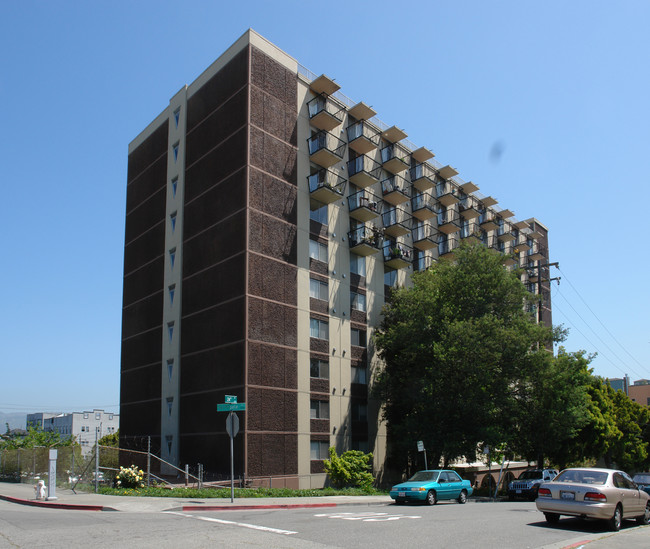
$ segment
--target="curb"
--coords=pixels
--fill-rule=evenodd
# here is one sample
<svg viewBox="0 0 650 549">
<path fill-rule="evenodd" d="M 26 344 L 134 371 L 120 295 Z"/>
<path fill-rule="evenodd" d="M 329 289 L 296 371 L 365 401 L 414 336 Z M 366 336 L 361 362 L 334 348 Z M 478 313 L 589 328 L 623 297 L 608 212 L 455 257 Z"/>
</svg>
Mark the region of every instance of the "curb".
<svg viewBox="0 0 650 549">
<path fill-rule="evenodd" d="M 9 502 L 18 504 L 38 507 L 59 509 L 74 510 L 99 511 L 113 511 L 114 509 L 108 507 L 93 505 L 80 505 L 76 504 L 54 503 L 39 501 L 22 499 L 8 496 L 0 495 L 0 499 L 5 500 Z"/>
<path fill-rule="evenodd" d="M 321 508 L 336 507 L 341 504 L 335 503 L 324 503 L 320 504 L 273 504 L 251 505 L 216 506 L 205 506 L 189 505 L 180 507 L 182 511 L 237 511 L 263 509 L 289 509 L 312 508 Z"/>
</svg>

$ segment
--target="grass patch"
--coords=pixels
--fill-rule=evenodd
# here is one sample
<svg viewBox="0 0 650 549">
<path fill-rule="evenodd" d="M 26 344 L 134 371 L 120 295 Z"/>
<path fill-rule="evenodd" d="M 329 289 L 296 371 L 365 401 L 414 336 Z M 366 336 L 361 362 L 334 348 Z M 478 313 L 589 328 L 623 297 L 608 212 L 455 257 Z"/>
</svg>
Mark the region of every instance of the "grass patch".
<svg viewBox="0 0 650 549">
<path fill-rule="evenodd" d="M 350 496 L 387 495 L 386 491 L 379 491 L 373 488 L 366 489 L 354 488 L 337 489 L 332 488 L 297 490 L 282 488 L 235 488 L 234 492 L 235 498 L 264 498 L 297 497 Z M 196 498 L 200 499 L 215 498 L 230 498 L 231 494 L 230 488 L 205 488 L 201 489 L 180 487 L 172 489 L 161 487 L 154 487 L 134 489 L 118 489 L 106 486 L 99 486 L 99 493 L 111 495 L 150 497 Z"/>
</svg>

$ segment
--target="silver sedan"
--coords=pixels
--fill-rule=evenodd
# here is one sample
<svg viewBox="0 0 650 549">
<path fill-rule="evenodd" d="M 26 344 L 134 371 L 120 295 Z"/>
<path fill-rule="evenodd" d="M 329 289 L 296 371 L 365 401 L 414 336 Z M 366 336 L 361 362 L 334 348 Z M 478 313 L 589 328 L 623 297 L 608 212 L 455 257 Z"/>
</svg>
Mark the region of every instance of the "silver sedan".
<svg viewBox="0 0 650 549">
<path fill-rule="evenodd" d="M 545 514 L 546 521 L 552 524 L 557 523 L 561 515 L 574 516 L 585 518 L 606 520 L 610 528 L 615 531 L 619 530 L 623 519 L 636 519 L 639 524 L 650 524 L 650 496 L 638 487 L 625 472 L 617 470 L 589 468 L 564 469 L 552 482 L 541 484 L 536 502 L 537 509 Z"/>
</svg>

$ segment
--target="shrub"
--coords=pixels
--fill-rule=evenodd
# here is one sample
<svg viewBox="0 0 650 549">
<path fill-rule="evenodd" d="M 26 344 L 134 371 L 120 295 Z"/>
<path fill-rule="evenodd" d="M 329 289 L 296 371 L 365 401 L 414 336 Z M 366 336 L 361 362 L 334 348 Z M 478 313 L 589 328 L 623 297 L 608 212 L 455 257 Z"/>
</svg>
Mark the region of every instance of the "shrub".
<svg viewBox="0 0 650 549">
<path fill-rule="evenodd" d="M 332 483 L 335 487 L 357 487 L 365 489 L 371 488 L 375 479 L 370 471 L 371 467 L 372 453 L 366 454 L 360 451 L 350 450 L 337 457 L 335 447 L 330 447 L 329 452 L 330 460 L 324 460 L 324 466 L 326 471 L 329 475 Z"/>
<path fill-rule="evenodd" d="M 134 464 L 131 467 L 127 468 L 120 466 L 120 470 L 115 478 L 114 485 L 116 488 L 129 489 L 144 488 L 144 472 L 136 467 Z"/>
</svg>

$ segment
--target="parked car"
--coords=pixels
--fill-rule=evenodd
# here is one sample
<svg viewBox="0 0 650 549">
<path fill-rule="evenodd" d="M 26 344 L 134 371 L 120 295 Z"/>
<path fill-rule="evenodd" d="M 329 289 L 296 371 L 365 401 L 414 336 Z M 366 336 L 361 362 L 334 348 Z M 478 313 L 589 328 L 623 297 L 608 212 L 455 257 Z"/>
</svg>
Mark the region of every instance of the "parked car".
<svg viewBox="0 0 650 549">
<path fill-rule="evenodd" d="M 650 495 L 650 472 L 646 472 L 644 473 L 638 473 L 634 475 L 633 480 L 639 487 L 639 488 L 643 490 Z"/>
<path fill-rule="evenodd" d="M 416 473 L 406 482 L 393 486 L 390 491 L 390 497 L 395 500 L 395 504 L 402 504 L 411 501 L 425 502 L 429 505 L 434 505 L 441 500 L 457 500 L 459 504 L 464 504 L 473 491 L 470 481 L 462 479 L 454 470 L 424 470 Z"/>
<path fill-rule="evenodd" d="M 536 505 L 538 510 L 544 513 L 547 522 L 551 524 L 557 523 L 561 515 L 574 516 L 584 518 L 605 520 L 613 531 L 619 530 L 623 519 L 635 519 L 640 524 L 646 525 L 650 523 L 650 496 L 644 491 L 624 472 L 619 470 L 588 468 L 576 468 L 563 470 L 552 482 L 542 484 L 539 489 Z"/>
<path fill-rule="evenodd" d="M 531 469 L 522 472 L 517 480 L 510 482 L 508 486 L 508 496 L 510 500 L 517 498 L 524 498 L 532 500 L 536 499 L 539 487 L 543 482 L 547 482 L 553 480 L 558 475 L 558 471 L 554 469 Z"/>
</svg>

